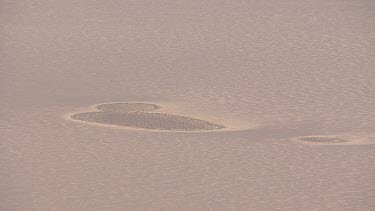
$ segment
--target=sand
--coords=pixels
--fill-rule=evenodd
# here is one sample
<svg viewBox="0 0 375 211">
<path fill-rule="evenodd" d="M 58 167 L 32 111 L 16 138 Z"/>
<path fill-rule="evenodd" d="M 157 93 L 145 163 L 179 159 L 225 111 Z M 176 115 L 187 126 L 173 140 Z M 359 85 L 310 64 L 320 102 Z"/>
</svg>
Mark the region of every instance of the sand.
<svg viewBox="0 0 375 211">
<path fill-rule="evenodd" d="M 159 109 L 160 107 L 154 104 L 140 103 L 116 103 L 112 104 L 103 104 L 96 107 L 99 110 L 105 111 L 103 112 L 89 112 L 74 114 L 70 117 L 75 120 L 80 120 L 86 122 L 98 123 L 106 125 L 114 125 L 123 127 L 138 128 L 157 130 L 186 131 L 202 131 L 220 129 L 225 128 L 224 126 L 215 124 L 210 122 L 193 118 L 176 115 L 159 113 L 145 113 L 145 111 L 150 111 Z"/>
<path fill-rule="evenodd" d="M 77 210 L 154 211 L 247 210 L 268 211 L 279 210 L 348 211 L 357 210 L 375 210 L 375 44 L 375 0 L 290 0 L 286 1 L 268 0 L 225 1 L 211 0 L 150 1 L 140 0 L 85 1 L 81 0 L 48 1 L 24 0 L 3 0 L 0 4 L 0 187 L 0 211 Z M 323 139 L 324 143 L 297 140 L 298 137 L 335 137 L 350 141 L 343 143 L 328 143 L 333 139 Z M 89 119 L 96 122 L 73 121 L 69 115 L 99 112 L 101 117 L 90 114 Z M 199 131 L 174 131 L 169 129 L 213 128 L 213 123 L 227 128 Z M 97 122 L 109 120 L 113 123 L 139 127 L 110 126 Z M 114 104 L 110 102 L 136 102 L 141 104 Z M 114 116 L 113 110 L 123 110 Z M 192 119 L 201 120 L 196 125 Z"/>
</svg>

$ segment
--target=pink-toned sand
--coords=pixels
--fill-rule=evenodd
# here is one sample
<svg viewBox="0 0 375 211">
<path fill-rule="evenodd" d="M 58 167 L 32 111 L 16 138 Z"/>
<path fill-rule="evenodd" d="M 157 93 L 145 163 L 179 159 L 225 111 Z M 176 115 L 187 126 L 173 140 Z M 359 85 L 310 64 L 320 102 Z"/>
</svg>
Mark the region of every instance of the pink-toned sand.
<svg viewBox="0 0 375 211">
<path fill-rule="evenodd" d="M 0 90 L 0 210 L 8 211 L 19 210 L 193 210 L 375 210 L 375 44 L 375 0 L 347 1 L 343 0 L 283 1 L 270 0 L 258 1 L 186 1 L 132 1 L 70 1 L 3 0 L 0 4 L 1 41 Z M 206 132 L 163 132 L 106 127 L 69 120 L 66 116 L 74 113 L 87 112 L 90 106 L 109 102 L 134 102 L 149 103 L 161 106 L 160 113 L 189 117 L 224 125 L 228 129 Z M 349 141 L 344 143 L 316 143 L 310 138 L 298 142 L 298 137 L 334 137 Z"/>
</svg>

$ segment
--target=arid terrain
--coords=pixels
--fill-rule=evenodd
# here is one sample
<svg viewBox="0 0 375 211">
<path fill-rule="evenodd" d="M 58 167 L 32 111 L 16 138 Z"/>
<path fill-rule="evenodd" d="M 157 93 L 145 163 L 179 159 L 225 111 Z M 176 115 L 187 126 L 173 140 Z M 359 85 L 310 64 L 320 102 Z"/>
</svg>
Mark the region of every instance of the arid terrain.
<svg viewBox="0 0 375 211">
<path fill-rule="evenodd" d="M 369 0 L 348 1 L 344 0 L 232 1 L 213 0 L 149 1 L 140 0 L 86 1 L 71 1 L 1 0 L 0 133 L 0 211 L 65 210 L 116 210 L 120 211 L 151 210 L 253 210 L 370 211 L 375 209 L 375 1 Z"/>
</svg>

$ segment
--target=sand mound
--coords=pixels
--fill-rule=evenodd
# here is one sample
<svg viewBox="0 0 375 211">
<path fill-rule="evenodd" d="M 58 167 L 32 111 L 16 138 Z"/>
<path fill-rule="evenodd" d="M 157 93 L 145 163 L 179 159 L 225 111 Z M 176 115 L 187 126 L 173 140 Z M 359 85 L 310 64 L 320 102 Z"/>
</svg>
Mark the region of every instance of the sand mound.
<svg viewBox="0 0 375 211">
<path fill-rule="evenodd" d="M 112 125 L 136 128 L 140 128 L 158 130 L 187 131 L 194 131 L 211 130 L 225 128 L 224 126 L 198 119 L 183 116 L 159 113 L 148 113 L 145 111 L 155 110 L 161 108 L 158 106 L 153 104 L 141 103 L 115 103 L 111 104 L 103 104 L 96 107 L 100 111 L 96 112 L 90 112 L 78 113 L 71 116 L 72 119 L 88 122 L 108 125 Z"/>
<path fill-rule="evenodd" d="M 297 138 L 297 140 L 307 142 L 313 143 L 328 144 L 342 143 L 346 143 L 350 141 L 345 139 L 335 137 L 319 136 L 308 136 L 306 137 L 301 137 Z"/>
</svg>

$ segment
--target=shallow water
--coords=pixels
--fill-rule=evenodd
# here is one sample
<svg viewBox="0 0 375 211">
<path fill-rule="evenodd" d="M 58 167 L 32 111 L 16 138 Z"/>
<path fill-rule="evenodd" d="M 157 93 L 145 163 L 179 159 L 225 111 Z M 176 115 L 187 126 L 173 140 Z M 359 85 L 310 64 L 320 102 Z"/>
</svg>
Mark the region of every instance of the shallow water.
<svg viewBox="0 0 375 211">
<path fill-rule="evenodd" d="M 0 210 L 371 210 L 375 205 L 375 152 L 375 87 L 374 2 L 369 0 L 355 1 L 290 1 L 283 3 L 276 1 L 181 1 L 177 2 L 155 1 L 114 1 L 97 2 L 77 1 L 1 1 L 1 117 L 0 121 L 1 137 Z M 68 114 L 83 111 L 92 105 L 109 102 L 148 102 L 162 105 L 162 112 L 202 119 L 234 128 L 223 132 L 158 132 L 120 129 L 79 123 L 64 118 Z M 351 140 L 343 144 L 305 144 L 292 139 L 304 136 L 331 136 Z"/>
</svg>

